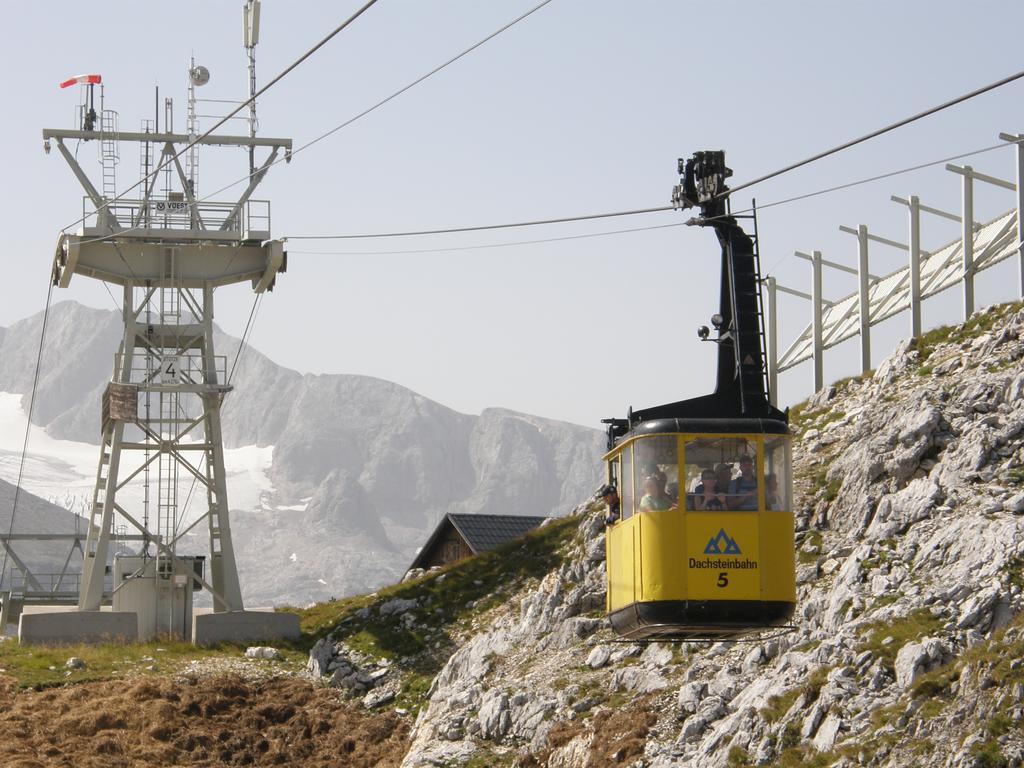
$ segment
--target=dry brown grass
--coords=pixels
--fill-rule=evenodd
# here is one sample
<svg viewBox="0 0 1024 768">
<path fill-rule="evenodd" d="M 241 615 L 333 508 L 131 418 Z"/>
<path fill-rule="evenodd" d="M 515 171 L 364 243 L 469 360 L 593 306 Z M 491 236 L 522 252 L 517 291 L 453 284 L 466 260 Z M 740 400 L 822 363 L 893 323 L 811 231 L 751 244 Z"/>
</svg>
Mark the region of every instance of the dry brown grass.
<svg viewBox="0 0 1024 768">
<path fill-rule="evenodd" d="M 398 766 L 408 746 L 409 724 L 393 713 L 372 714 L 341 699 L 338 692 L 313 686 L 307 681 L 281 677 L 253 683 L 234 676 L 184 680 L 150 677 L 135 680 L 85 683 L 41 691 L 19 690 L 9 679 L 0 677 L 0 764 L 6 768 L 48 768 L 53 765 L 80 768 L 114 768 L 145 765 L 170 766 L 300 765 L 321 768 L 329 766 Z"/>
</svg>

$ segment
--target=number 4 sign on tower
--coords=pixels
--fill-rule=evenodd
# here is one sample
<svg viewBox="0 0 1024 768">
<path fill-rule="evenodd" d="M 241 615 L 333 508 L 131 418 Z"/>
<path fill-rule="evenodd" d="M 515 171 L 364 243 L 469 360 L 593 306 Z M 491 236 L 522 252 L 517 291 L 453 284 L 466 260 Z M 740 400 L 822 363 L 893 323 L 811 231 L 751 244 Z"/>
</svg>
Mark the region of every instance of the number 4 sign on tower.
<svg viewBox="0 0 1024 768">
<path fill-rule="evenodd" d="M 164 357 L 161 364 L 161 383 L 180 383 L 181 377 L 178 357 Z"/>
</svg>

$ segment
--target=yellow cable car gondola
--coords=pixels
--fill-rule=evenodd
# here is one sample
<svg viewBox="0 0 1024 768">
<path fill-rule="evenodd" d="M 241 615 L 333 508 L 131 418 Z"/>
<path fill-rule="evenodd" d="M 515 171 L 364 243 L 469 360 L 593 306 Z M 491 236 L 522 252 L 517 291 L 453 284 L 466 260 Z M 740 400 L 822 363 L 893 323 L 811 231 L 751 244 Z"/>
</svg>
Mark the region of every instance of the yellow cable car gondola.
<svg viewBox="0 0 1024 768">
<path fill-rule="evenodd" d="M 768 395 L 757 247 L 752 240 L 729 211 L 724 152 L 699 152 L 680 166 L 681 182 L 674 190 L 673 202 L 677 208 L 701 207 L 701 215 L 690 223 L 714 228 L 721 244 L 722 262 L 720 312 L 711 319 L 718 338 L 705 326 L 697 331 L 701 339 L 718 343 L 717 385 L 714 394 L 628 413 L 627 419 L 608 419 L 607 487 L 613 508 L 606 535 L 607 610 L 612 628 L 619 636 L 632 639 L 729 639 L 784 626 L 795 608 L 794 516 L 792 509 L 791 444 L 787 415 L 772 405 Z"/>
</svg>

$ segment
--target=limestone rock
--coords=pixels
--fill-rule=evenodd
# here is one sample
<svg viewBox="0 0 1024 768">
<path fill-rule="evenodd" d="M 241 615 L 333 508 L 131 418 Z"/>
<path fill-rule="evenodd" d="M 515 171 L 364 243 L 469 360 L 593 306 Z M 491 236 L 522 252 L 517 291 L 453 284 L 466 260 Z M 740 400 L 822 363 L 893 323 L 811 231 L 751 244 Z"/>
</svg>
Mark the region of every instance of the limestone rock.
<svg viewBox="0 0 1024 768">
<path fill-rule="evenodd" d="M 395 598 L 381 604 L 378 609 L 380 616 L 398 615 L 403 614 L 418 607 L 418 601 L 414 599 Z"/>
<path fill-rule="evenodd" d="M 245 653 L 246 658 L 268 660 L 280 660 L 282 657 L 280 653 L 276 648 L 263 646 L 248 647 Z"/>
<path fill-rule="evenodd" d="M 605 645 L 600 645 L 594 647 L 588 656 L 585 663 L 592 669 L 599 669 L 607 664 L 611 656 L 611 651 L 609 647 Z"/>
<path fill-rule="evenodd" d="M 315 679 L 320 679 L 328 674 L 330 664 L 335 655 L 335 651 L 333 641 L 329 638 L 321 638 L 314 645 L 310 651 L 306 669 L 307 673 Z"/>
<path fill-rule="evenodd" d="M 920 642 L 912 642 L 903 646 L 897 654 L 895 663 L 896 683 L 901 688 L 906 689 L 923 673 L 940 664 L 948 657 L 950 652 L 948 646 L 938 638 L 925 638 Z"/>
</svg>

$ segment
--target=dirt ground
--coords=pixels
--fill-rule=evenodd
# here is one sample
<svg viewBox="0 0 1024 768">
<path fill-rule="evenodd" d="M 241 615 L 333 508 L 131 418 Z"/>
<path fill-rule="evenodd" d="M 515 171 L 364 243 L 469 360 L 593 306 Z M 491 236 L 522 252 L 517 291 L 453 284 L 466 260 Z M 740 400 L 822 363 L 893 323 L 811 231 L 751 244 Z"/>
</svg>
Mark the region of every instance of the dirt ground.
<svg viewBox="0 0 1024 768">
<path fill-rule="evenodd" d="M 314 687 L 307 681 L 286 677 L 251 682 L 235 676 L 207 677 L 182 680 L 156 677 L 72 685 L 40 691 L 17 690 L 10 679 L 0 676 L 0 764 L 3 768 L 96 767 L 112 768 L 144 766 L 299 766 L 315 768 L 398 766 L 407 749 L 409 723 L 393 713 L 371 714 L 359 705 L 343 701 L 336 691 Z"/>
</svg>

